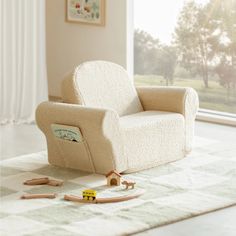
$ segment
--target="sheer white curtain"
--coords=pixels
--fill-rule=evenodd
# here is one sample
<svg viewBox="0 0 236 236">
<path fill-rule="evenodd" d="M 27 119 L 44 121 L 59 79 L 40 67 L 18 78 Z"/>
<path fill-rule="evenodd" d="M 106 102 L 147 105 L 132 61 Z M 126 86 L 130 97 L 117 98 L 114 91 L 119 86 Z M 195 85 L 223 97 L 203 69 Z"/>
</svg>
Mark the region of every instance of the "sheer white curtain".
<svg viewBox="0 0 236 236">
<path fill-rule="evenodd" d="M 0 84 L 0 123 L 30 123 L 34 121 L 35 110 L 39 102 L 47 99 L 48 90 L 47 89 L 46 70 L 45 47 L 45 4 L 44 0 L 0 0 Z"/>
</svg>

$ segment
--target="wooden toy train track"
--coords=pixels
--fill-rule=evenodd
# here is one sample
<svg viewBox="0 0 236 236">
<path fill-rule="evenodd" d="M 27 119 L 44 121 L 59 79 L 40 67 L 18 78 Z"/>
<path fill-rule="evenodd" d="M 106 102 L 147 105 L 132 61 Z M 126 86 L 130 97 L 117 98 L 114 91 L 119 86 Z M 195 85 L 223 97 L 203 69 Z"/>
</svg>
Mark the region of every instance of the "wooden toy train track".
<svg viewBox="0 0 236 236">
<path fill-rule="evenodd" d="M 140 196 L 144 193 L 144 190 L 139 190 L 135 192 L 135 193 L 127 195 L 117 197 L 103 198 L 97 198 L 94 200 L 86 200 L 81 197 L 73 195 L 66 195 L 64 196 L 64 200 L 72 201 L 76 202 L 85 203 L 94 203 L 92 204 L 101 203 L 112 203 L 124 201 L 130 200 L 136 198 Z"/>
</svg>

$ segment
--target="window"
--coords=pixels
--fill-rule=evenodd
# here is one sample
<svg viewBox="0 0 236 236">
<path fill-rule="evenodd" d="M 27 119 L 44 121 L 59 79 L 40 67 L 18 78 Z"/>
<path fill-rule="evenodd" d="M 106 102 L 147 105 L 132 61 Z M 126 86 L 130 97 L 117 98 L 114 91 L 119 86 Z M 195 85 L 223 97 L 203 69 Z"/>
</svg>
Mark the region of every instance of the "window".
<svg viewBox="0 0 236 236">
<path fill-rule="evenodd" d="M 135 85 L 142 85 L 175 86 L 190 86 L 197 90 L 200 100 L 200 107 L 206 109 L 236 114 L 236 0 L 174 0 L 157 1 L 155 0 L 134 0 L 134 22 L 135 26 L 134 37 L 134 63 Z"/>
</svg>

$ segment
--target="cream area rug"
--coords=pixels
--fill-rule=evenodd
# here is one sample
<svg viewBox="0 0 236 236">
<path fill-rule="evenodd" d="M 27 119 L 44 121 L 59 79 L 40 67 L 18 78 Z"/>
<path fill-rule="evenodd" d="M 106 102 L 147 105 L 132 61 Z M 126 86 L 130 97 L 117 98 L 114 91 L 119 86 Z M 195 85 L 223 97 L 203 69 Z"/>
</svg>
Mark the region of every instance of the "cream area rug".
<svg viewBox="0 0 236 236">
<path fill-rule="evenodd" d="M 64 194 L 73 194 L 81 196 L 82 190 L 90 188 L 96 189 L 99 197 L 118 196 L 127 193 L 122 186 L 110 188 L 106 186 L 106 180 L 104 176 L 55 167 L 47 164 L 47 155 L 45 151 L 28 155 L 21 156 L 1 161 L 1 195 L 0 218 L 0 231 L 4 236 L 13 235 L 53 236 L 82 235 L 126 235 L 131 234 L 178 221 L 212 211 L 234 205 L 236 204 L 236 147 L 224 145 L 216 141 L 196 137 L 194 151 L 185 159 L 155 168 L 124 176 L 126 178 L 136 181 L 136 189 L 145 189 L 145 193 L 140 197 L 126 202 L 103 204 L 88 204 L 68 202 L 63 200 Z M 63 187 L 41 186 L 27 186 L 22 184 L 25 180 L 45 176 L 64 181 Z M 21 200 L 20 196 L 25 193 L 58 193 L 58 197 L 54 199 Z"/>
</svg>

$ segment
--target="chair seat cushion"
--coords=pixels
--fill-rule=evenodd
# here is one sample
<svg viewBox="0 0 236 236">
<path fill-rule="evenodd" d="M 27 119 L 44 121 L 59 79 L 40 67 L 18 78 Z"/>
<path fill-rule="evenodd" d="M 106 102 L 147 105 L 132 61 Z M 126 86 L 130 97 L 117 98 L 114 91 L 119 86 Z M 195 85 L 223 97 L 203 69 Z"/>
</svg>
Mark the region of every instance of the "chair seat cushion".
<svg viewBox="0 0 236 236">
<path fill-rule="evenodd" d="M 141 112 L 130 115 L 124 116 L 120 118 L 120 126 L 122 134 L 125 150 L 124 150 L 128 163 L 129 171 L 139 170 L 156 166 L 159 164 L 166 163 L 174 160 L 181 159 L 184 155 L 184 139 L 185 135 L 184 130 L 184 123 L 185 121 L 183 115 L 177 113 L 158 111 L 144 111 L 146 112 Z"/>
</svg>

